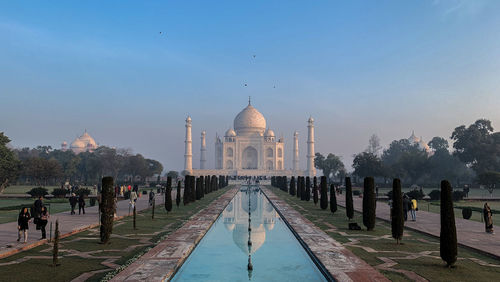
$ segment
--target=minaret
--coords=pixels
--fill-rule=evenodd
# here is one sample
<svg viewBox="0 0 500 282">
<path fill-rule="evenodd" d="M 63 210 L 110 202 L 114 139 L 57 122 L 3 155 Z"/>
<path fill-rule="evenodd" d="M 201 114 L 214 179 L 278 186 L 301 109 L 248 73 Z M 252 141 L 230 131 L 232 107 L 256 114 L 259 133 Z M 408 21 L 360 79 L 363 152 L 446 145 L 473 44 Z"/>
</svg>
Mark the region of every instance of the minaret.
<svg viewBox="0 0 500 282">
<path fill-rule="evenodd" d="M 206 169 L 206 131 L 202 131 L 201 134 L 201 140 L 200 157 L 200 169 Z"/>
<path fill-rule="evenodd" d="M 308 121 L 308 139 L 307 143 L 308 147 L 307 158 L 307 175 L 311 176 L 315 176 L 316 175 L 316 171 L 314 163 L 315 152 L 314 147 L 314 120 L 311 116 Z"/>
<path fill-rule="evenodd" d="M 186 127 L 185 146 L 185 162 L 184 171 L 186 175 L 188 174 L 192 174 L 192 141 L 191 128 L 192 128 L 190 115 L 186 118 L 186 122 L 185 127 Z"/>
<path fill-rule="evenodd" d="M 294 133 L 294 137 L 293 154 L 293 169 L 294 171 L 298 171 L 299 169 L 299 157 L 298 140 L 298 131 L 295 131 Z"/>
</svg>

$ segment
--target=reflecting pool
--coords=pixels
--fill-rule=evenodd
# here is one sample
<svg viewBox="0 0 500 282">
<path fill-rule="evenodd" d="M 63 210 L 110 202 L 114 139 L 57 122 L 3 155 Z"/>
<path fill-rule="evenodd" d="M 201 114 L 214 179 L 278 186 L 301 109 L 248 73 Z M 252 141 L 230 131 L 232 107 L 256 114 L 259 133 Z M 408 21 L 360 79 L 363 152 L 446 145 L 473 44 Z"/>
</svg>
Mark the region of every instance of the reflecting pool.
<svg viewBox="0 0 500 282">
<path fill-rule="evenodd" d="M 327 281 L 303 248 L 276 212 L 274 208 L 264 195 L 254 189 L 253 191 L 242 191 L 238 192 L 173 278 L 172 281 L 312 281 Z M 249 258 L 251 259 L 252 270 L 248 270 Z"/>
</svg>

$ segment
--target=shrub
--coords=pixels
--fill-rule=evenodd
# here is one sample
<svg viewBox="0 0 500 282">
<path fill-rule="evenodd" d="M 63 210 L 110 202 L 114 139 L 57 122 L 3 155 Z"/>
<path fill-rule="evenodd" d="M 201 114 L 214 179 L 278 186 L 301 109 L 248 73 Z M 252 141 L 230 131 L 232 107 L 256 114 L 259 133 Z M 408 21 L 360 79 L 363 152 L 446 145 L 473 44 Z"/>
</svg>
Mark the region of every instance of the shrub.
<svg viewBox="0 0 500 282">
<path fill-rule="evenodd" d="M 335 188 L 334 184 L 331 184 L 330 189 L 330 209 L 332 213 L 335 213 L 337 210 L 337 202 L 336 197 Z M 316 192 L 317 194 L 317 191 Z"/>
<path fill-rule="evenodd" d="M 466 207 L 462 209 L 462 214 L 463 218 L 468 220 L 469 219 L 471 218 L 472 214 L 472 209 L 470 207 Z"/>
<path fill-rule="evenodd" d="M 366 227 L 368 231 L 374 230 L 375 225 L 375 216 L 376 202 L 374 186 L 374 181 L 373 177 L 367 177 L 364 179 L 363 204 L 363 223 Z"/>
<path fill-rule="evenodd" d="M 465 193 L 462 191 L 460 191 L 456 190 L 458 191 L 453 191 L 452 196 L 453 201 L 456 202 L 460 201 L 465 197 Z"/>
<path fill-rule="evenodd" d="M 142 193 L 143 195 L 147 195 L 148 194 L 147 190 L 143 190 Z"/>
<path fill-rule="evenodd" d="M 96 198 L 90 198 L 90 206 L 95 206 L 96 202 Z"/>
<path fill-rule="evenodd" d="M 289 192 L 291 196 L 295 196 L 296 194 L 296 185 L 295 178 L 296 177 L 292 176 L 290 182 L 290 188 Z"/>
<path fill-rule="evenodd" d="M 55 197 L 58 198 L 62 198 L 66 196 L 67 192 L 67 190 L 63 188 L 57 188 L 53 190 L 51 194 Z"/>
<path fill-rule="evenodd" d="M 361 191 L 357 190 L 353 190 L 355 191 L 352 191 L 352 194 L 355 196 L 360 196 L 361 195 Z"/>
<path fill-rule="evenodd" d="M 32 195 L 30 196 L 34 197 L 37 197 L 42 196 L 42 197 L 48 194 L 48 190 L 46 188 L 40 187 L 37 187 L 33 188 L 29 191 L 25 193 Z"/>
<path fill-rule="evenodd" d="M 87 188 L 81 188 L 77 189 L 74 193 L 78 196 L 82 195 L 84 196 L 88 196 L 91 192 L 91 190 Z M 113 190 L 114 192 L 114 187 Z"/>
<path fill-rule="evenodd" d="M 328 198 L 327 193 L 328 195 L 327 188 L 327 181 L 326 176 L 322 176 L 320 182 L 320 194 L 321 198 L 320 199 L 320 208 L 324 210 L 328 208 Z"/>
<path fill-rule="evenodd" d="M 101 198 L 102 203 L 100 207 L 101 211 L 101 220 L 100 235 L 101 243 L 105 244 L 108 243 L 112 232 L 114 215 L 115 211 L 115 203 L 114 199 L 115 193 L 113 183 L 113 177 L 104 177 L 102 180 L 102 191 Z"/>
<path fill-rule="evenodd" d="M 456 262 L 457 258 L 457 239 L 455 222 L 454 211 L 451 192 L 451 186 L 449 182 L 444 179 L 441 183 L 441 192 L 440 219 L 441 223 L 440 236 L 440 255 L 442 259 L 446 262 L 448 266 L 452 266 Z"/>
<path fill-rule="evenodd" d="M 430 199 L 434 201 L 440 200 L 440 196 L 441 192 L 438 190 L 432 190 L 429 194 Z"/>
<path fill-rule="evenodd" d="M 423 192 L 420 190 L 412 190 L 406 193 L 406 194 L 410 199 L 414 198 L 412 199 L 420 200 L 425 196 Z"/>
<path fill-rule="evenodd" d="M 346 215 L 350 221 L 353 218 L 354 214 L 353 202 L 352 193 L 352 186 L 350 177 L 346 177 L 345 179 L 346 191 Z"/>
<path fill-rule="evenodd" d="M 399 243 L 403 237 L 404 224 L 403 207 L 403 203 L 401 189 L 401 183 L 399 179 L 394 179 L 393 183 L 392 198 L 391 224 L 392 237 L 397 240 L 397 243 Z"/>
</svg>

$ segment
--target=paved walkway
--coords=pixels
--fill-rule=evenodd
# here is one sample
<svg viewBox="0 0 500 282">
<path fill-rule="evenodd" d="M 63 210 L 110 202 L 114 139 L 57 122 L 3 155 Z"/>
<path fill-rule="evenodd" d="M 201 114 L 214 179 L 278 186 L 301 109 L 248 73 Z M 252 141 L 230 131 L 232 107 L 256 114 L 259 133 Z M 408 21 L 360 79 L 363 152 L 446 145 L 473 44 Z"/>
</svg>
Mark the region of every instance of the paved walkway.
<svg viewBox="0 0 500 282">
<path fill-rule="evenodd" d="M 87 205 L 85 214 L 79 215 L 76 208 L 76 215 L 71 215 L 70 211 L 54 214 L 50 216 L 46 229 L 47 233 L 47 238 L 49 238 L 50 224 L 53 224 L 52 234 L 55 228 L 55 221 L 58 220 L 61 237 L 63 238 L 82 231 L 99 225 L 98 205 L 91 207 Z M 41 236 L 41 231 L 37 230 L 34 224 L 30 222 L 29 229 L 28 243 L 17 242 L 17 221 L 8 223 L 0 224 L 0 259 L 14 254 L 46 243 L 49 240 L 40 240 Z M 125 200 L 117 202 L 117 215 L 119 219 L 125 216 L 129 215 L 129 200 Z M 148 195 L 142 195 L 137 201 L 137 212 L 149 208 Z M 161 205 L 164 201 L 164 195 L 156 194 L 156 206 Z M 175 199 L 176 191 L 172 190 L 173 199 Z"/>
<path fill-rule="evenodd" d="M 388 281 L 382 274 L 364 261 L 360 259 L 340 243 L 336 241 L 310 221 L 303 216 L 296 210 L 291 207 L 283 200 L 277 196 L 269 189 L 261 186 L 263 190 L 270 200 L 281 214 L 291 226 L 312 252 L 321 262 L 332 276 L 338 281 Z"/>
<path fill-rule="evenodd" d="M 171 234 L 163 241 L 117 275 L 110 281 L 169 281 L 176 272 L 188 257 L 218 217 L 233 198 L 238 191 L 240 186 L 238 184 L 236 187 L 229 190 L 211 203 L 210 205 L 191 217 L 184 225 Z"/>
<path fill-rule="evenodd" d="M 497 258 L 500 258 L 500 233 L 490 234 L 486 233 L 484 223 L 464 219 L 457 217 L 455 217 L 457 232 L 457 239 L 459 244 L 491 255 Z M 405 222 L 405 227 L 432 235 L 438 237 L 440 236 L 440 214 L 423 211 L 417 211 L 417 218 L 416 222 L 410 221 Z M 377 218 L 387 221 L 390 221 L 390 209 L 388 204 L 383 202 L 377 202 L 376 211 Z M 355 210 L 361 212 L 362 210 L 362 198 L 354 197 L 354 206 Z M 345 194 L 337 195 L 337 201 L 339 205 L 345 207 Z"/>
</svg>

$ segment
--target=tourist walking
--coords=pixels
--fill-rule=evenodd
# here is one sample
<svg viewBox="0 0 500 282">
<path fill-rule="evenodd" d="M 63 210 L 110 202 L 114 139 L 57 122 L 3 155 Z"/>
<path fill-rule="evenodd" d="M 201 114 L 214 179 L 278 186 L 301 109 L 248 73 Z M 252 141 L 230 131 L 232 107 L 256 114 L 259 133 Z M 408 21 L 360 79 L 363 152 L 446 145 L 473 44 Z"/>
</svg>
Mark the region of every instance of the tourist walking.
<svg viewBox="0 0 500 282">
<path fill-rule="evenodd" d="M 40 215 L 43 205 L 43 198 L 44 197 L 40 196 L 39 197 L 34 203 L 33 214 L 32 216 L 36 219 L 40 217 Z"/>
<path fill-rule="evenodd" d="M 155 194 L 151 188 L 149 195 L 149 205 L 152 206 L 153 204 L 154 199 L 155 195 Z"/>
<path fill-rule="evenodd" d="M 137 193 L 134 191 L 133 190 L 130 194 L 130 204 L 132 208 L 134 207 L 137 200 Z"/>
<path fill-rule="evenodd" d="M 18 237 L 17 241 L 19 242 L 21 238 L 21 234 L 23 234 L 24 239 L 24 243 L 26 243 L 28 238 L 28 232 L 29 224 L 31 216 L 29 212 L 28 213 L 28 208 L 25 207 L 21 209 L 21 210 L 18 217 Z"/>
<path fill-rule="evenodd" d="M 84 215 L 85 213 L 85 201 L 83 193 L 82 195 L 81 193 L 78 199 L 79 214 L 81 214 L 82 210 Z"/>
<path fill-rule="evenodd" d="M 412 221 L 416 221 L 416 214 L 417 206 L 417 202 L 415 198 L 412 198 L 411 202 L 410 203 L 410 212 L 412 219 Z"/>
<path fill-rule="evenodd" d="M 78 202 L 78 200 L 75 194 L 73 193 L 72 193 L 69 199 L 69 201 L 71 208 L 71 215 L 74 215 L 75 213 L 75 209 L 76 205 Z"/>
<path fill-rule="evenodd" d="M 42 239 L 46 239 L 46 226 L 48 222 L 49 214 L 46 207 L 44 206 L 43 205 L 42 210 L 37 225 L 37 229 L 41 230 L 42 236 L 41 240 Z"/>
<path fill-rule="evenodd" d="M 407 221 L 408 215 L 407 216 L 408 211 L 409 201 L 407 195 L 404 195 L 403 198 L 403 207 L 404 221 Z"/>
<path fill-rule="evenodd" d="M 485 231 L 488 233 L 493 234 L 493 228 L 492 213 L 490 208 L 488 204 L 486 203 L 484 204 L 483 213 L 485 225 Z"/>
</svg>

